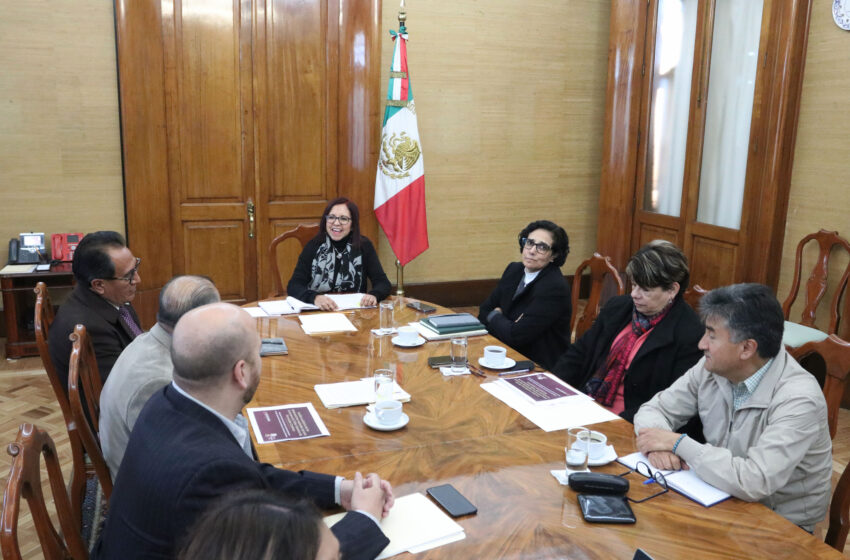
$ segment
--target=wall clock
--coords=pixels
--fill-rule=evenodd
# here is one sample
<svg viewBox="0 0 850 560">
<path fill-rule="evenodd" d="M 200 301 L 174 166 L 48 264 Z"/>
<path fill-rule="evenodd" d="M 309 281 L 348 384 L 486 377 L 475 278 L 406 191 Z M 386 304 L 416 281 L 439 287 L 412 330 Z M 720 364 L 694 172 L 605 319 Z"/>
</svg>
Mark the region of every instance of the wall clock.
<svg viewBox="0 0 850 560">
<path fill-rule="evenodd" d="M 837 26 L 844 30 L 850 30 L 850 0 L 834 0 L 832 8 L 833 18 Z"/>
</svg>

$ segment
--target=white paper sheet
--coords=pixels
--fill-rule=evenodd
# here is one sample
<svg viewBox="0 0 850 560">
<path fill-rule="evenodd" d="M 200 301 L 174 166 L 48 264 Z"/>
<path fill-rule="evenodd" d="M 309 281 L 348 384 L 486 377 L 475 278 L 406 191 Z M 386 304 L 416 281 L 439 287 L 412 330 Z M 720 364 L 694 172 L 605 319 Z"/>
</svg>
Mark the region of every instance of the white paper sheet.
<svg viewBox="0 0 850 560">
<path fill-rule="evenodd" d="M 380 521 L 381 529 L 390 540 L 390 544 L 378 555 L 377 560 L 385 559 L 404 552 L 417 553 L 466 538 L 463 527 L 449 517 L 436 505 L 420 492 L 397 498 L 388 516 Z M 329 528 L 343 518 L 346 513 L 340 513 L 323 518 Z"/>
<path fill-rule="evenodd" d="M 320 309 L 316 305 L 304 302 L 298 299 L 291 296 L 286 297 L 286 301 L 298 314 L 302 311 L 316 310 Z"/>
<path fill-rule="evenodd" d="M 355 332 L 358 330 L 345 315 L 341 313 L 320 313 L 322 314 L 304 315 L 299 315 L 299 319 L 302 324 L 302 329 L 308 334 L 319 334 L 341 332 Z"/>
<path fill-rule="evenodd" d="M 325 294 L 335 302 L 339 310 L 357 309 L 366 308 L 373 308 L 377 306 L 362 306 L 360 303 L 365 294 L 361 293 L 354 293 L 350 294 Z"/>
<path fill-rule="evenodd" d="M 619 417 L 601 406 L 582 393 L 560 400 L 558 405 L 533 404 L 520 395 L 510 387 L 506 387 L 496 382 L 487 382 L 479 386 L 521 414 L 546 432 L 566 429 L 570 427 L 589 425 L 618 419 Z"/>
<path fill-rule="evenodd" d="M 272 300 L 270 301 L 259 301 L 258 306 L 268 315 L 275 316 L 293 314 L 297 311 L 284 300 Z"/>
<path fill-rule="evenodd" d="M 268 317 L 269 315 L 260 307 L 244 307 L 243 309 L 247 312 L 253 317 Z"/>
<path fill-rule="evenodd" d="M 671 471 L 658 469 L 651 466 L 647 457 L 638 451 L 634 453 L 618 458 L 618 462 L 633 470 L 636 466 L 637 462 L 642 461 L 649 465 L 654 473 L 657 470 L 663 474 L 670 488 L 674 490 L 704 506 L 709 507 L 730 497 L 730 494 L 715 487 L 702 480 L 691 470 Z"/>
<path fill-rule="evenodd" d="M 369 377 L 356 381 L 314 385 L 314 389 L 324 405 L 330 409 L 351 406 L 357 406 L 375 402 L 375 391 L 373 378 Z M 409 402 L 411 396 L 399 386 L 397 382 L 394 382 L 392 399 L 402 402 Z"/>
</svg>

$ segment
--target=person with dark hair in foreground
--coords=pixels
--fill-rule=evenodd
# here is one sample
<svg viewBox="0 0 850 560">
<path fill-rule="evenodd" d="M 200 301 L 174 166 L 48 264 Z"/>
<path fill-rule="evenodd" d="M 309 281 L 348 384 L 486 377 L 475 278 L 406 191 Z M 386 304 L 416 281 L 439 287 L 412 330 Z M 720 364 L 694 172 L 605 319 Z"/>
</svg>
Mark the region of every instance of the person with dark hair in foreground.
<svg viewBox="0 0 850 560">
<path fill-rule="evenodd" d="M 360 234 L 359 211 L 355 203 L 347 198 L 339 197 L 329 202 L 323 212 L 318 235 L 308 242 L 302 251 L 287 287 L 287 294 L 302 301 L 315 304 L 322 310 L 336 310 L 336 305 L 333 300 L 323 295 L 329 293 L 364 293 L 361 304 L 365 306 L 373 306 L 390 294 L 391 284 L 383 270 L 374 247 L 369 239 Z M 371 281 L 371 290 L 367 291 L 367 280 Z"/>
<path fill-rule="evenodd" d="M 68 367 L 72 343 L 68 339 L 77 324 L 85 325 L 94 350 L 101 380 L 106 380 L 116 360 L 125 347 L 142 332 L 137 314 L 131 304 L 141 279 L 138 272 L 141 259 L 135 257 L 126 244 L 123 237 L 115 231 L 98 231 L 84 236 L 74 254 L 72 265 L 76 285 L 67 302 L 60 306 L 47 336 L 51 359 L 67 395 Z"/>
<path fill-rule="evenodd" d="M 591 328 L 568 349 L 552 370 L 557 376 L 594 398 L 598 403 L 631 422 L 639 407 L 659 391 L 666 388 L 698 361 L 701 354 L 697 346 L 703 330 L 699 318 L 681 296 L 688 286 L 689 272 L 687 260 L 679 248 L 667 241 L 655 240 L 641 247 L 628 261 L 626 272 L 632 287 L 630 295 L 612 297 L 605 305 Z M 689 432 L 698 435 L 699 427 L 696 423 L 688 428 Z"/>
<path fill-rule="evenodd" d="M 322 520 L 313 504 L 303 499 L 291 499 L 278 492 L 269 490 L 250 490 L 228 494 L 207 510 L 191 530 L 177 560 L 225 560 L 240 559 L 263 560 L 338 560 L 340 556 L 339 542 Z"/>
<path fill-rule="evenodd" d="M 710 291 L 700 301 L 700 313 L 705 323 L 705 332 L 699 344 L 705 356 L 670 387 L 641 407 L 634 420 L 638 448 L 656 467 L 666 469 L 691 468 L 704 481 L 743 500 L 760 502 L 809 532 L 824 518 L 830 501 L 832 465 L 831 443 L 825 399 L 816 379 L 788 354 L 782 344 L 784 321 L 782 309 L 769 287 L 758 284 L 738 284 Z M 702 444 L 675 431 L 695 413 L 702 419 L 706 443 Z"/>
<path fill-rule="evenodd" d="M 292 496 L 310 498 L 322 509 L 341 505 L 349 512 L 332 528 L 346 560 L 373 560 L 389 542 L 380 529 L 379 520 L 388 514 L 394 500 L 391 485 L 373 473 L 363 477 L 358 471 L 352 480 L 306 471 L 294 472 L 257 462 L 246 420 L 240 410 L 253 398 L 261 376 L 260 340 L 254 319 L 240 307 L 225 303 L 214 303 L 188 311 L 177 323 L 172 338 L 173 381 L 152 396 L 137 419 L 117 475 L 103 531 L 91 558 L 173 558 L 190 525 L 219 497 L 240 489 L 279 490 Z"/>
<path fill-rule="evenodd" d="M 210 279 L 202 276 L 182 275 L 173 278 L 163 286 L 160 292 L 157 322 L 149 332 L 144 333 L 131 342 L 118 358 L 102 389 L 100 401 L 99 436 L 103 453 L 113 479 L 116 475 L 134 424 L 143 407 L 152 394 L 171 382 L 173 369 L 170 352 L 173 328 L 180 317 L 191 309 L 221 300 L 219 293 Z"/>
<path fill-rule="evenodd" d="M 557 359 L 569 346 L 571 311 L 570 289 L 560 270 L 569 252 L 568 236 L 563 228 L 548 220 L 540 220 L 529 223 L 518 235 L 522 262 L 509 263 L 496 288 L 480 306 L 479 320 L 486 325 L 489 333 L 514 349 L 546 368 L 551 368 Z"/>
</svg>

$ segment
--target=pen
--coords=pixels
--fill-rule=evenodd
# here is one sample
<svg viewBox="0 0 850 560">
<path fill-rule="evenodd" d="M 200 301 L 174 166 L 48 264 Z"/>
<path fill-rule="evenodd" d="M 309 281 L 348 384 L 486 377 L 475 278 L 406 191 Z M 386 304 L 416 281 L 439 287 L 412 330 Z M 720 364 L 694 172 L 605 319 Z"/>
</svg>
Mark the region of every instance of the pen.
<svg viewBox="0 0 850 560">
<path fill-rule="evenodd" d="M 522 369 L 507 371 L 500 372 L 498 375 L 500 377 L 508 375 L 523 373 L 525 373 L 531 371 L 529 368 L 524 368 L 526 369 Z"/>
<path fill-rule="evenodd" d="M 654 483 L 656 482 L 654 478 L 652 477 L 649 478 L 643 482 L 644 485 Z"/>
<path fill-rule="evenodd" d="M 486 374 L 485 374 L 480 370 L 479 370 L 470 364 L 466 364 L 470 372 L 474 375 L 479 377 L 486 378 Z"/>
</svg>

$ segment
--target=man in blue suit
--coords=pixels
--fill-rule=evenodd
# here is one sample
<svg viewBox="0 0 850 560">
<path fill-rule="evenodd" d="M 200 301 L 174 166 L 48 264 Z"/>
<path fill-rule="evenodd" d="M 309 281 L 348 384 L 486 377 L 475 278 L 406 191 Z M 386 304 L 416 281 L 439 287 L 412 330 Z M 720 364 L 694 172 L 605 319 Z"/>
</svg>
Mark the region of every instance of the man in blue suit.
<svg viewBox="0 0 850 560">
<path fill-rule="evenodd" d="M 257 462 L 246 421 L 239 411 L 251 400 L 261 378 L 260 341 L 254 320 L 246 312 L 231 304 L 217 303 L 196 308 L 182 317 L 175 327 L 172 344 L 173 382 L 152 396 L 138 418 L 116 479 L 105 526 L 92 558 L 172 558 L 188 530 L 204 510 L 219 497 L 234 490 L 274 488 L 296 496 L 307 496 L 324 508 L 340 504 L 350 512 L 331 530 L 339 540 L 343 559 L 373 559 L 389 542 L 379 528 L 378 520 L 387 514 L 393 503 L 392 487 L 373 473 L 364 478 L 358 472 L 353 480 L 305 471 L 290 472 Z"/>
</svg>

